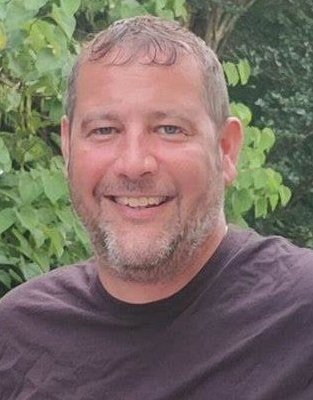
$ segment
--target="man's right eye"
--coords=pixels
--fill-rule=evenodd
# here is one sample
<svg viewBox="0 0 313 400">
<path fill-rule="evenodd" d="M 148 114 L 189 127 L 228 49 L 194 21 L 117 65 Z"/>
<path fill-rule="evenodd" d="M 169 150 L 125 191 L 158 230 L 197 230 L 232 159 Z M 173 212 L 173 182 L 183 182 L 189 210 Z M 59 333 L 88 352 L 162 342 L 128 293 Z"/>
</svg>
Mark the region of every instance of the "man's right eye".
<svg viewBox="0 0 313 400">
<path fill-rule="evenodd" d="M 109 127 L 102 127 L 94 129 L 91 132 L 92 135 L 106 136 L 111 135 L 118 133 L 118 129 L 117 128 L 108 126 Z"/>
</svg>

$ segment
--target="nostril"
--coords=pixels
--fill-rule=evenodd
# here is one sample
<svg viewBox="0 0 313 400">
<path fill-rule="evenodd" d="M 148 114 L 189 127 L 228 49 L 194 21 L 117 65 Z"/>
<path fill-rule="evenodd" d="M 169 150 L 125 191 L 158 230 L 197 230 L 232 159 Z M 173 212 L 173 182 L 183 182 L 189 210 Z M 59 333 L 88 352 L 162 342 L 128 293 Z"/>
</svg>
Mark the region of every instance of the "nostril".
<svg viewBox="0 0 313 400">
<path fill-rule="evenodd" d="M 115 165 L 115 173 L 118 175 L 122 175 L 127 177 L 132 180 L 135 180 L 147 174 L 154 174 L 158 171 L 158 166 L 156 158 L 152 155 L 148 155 L 144 156 L 139 154 L 135 155 L 122 155 L 116 160 Z"/>
</svg>

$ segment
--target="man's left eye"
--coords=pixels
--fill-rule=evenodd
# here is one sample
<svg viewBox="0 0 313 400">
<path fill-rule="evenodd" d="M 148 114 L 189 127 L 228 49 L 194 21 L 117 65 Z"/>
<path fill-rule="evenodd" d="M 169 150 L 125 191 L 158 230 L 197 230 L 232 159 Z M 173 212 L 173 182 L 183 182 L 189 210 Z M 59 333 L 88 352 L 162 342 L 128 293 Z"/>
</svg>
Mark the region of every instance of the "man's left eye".
<svg viewBox="0 0 313 400">
<path fill-rule="evenodd" d="M 172 135 L 177 134 L 182 132 L 181 128 L 177 127 L 179 126 L 169 125 L 161 125 L 163 126 L 159 126 L 158 131 L 164 134 L 168 135 Z"/>
</svg>

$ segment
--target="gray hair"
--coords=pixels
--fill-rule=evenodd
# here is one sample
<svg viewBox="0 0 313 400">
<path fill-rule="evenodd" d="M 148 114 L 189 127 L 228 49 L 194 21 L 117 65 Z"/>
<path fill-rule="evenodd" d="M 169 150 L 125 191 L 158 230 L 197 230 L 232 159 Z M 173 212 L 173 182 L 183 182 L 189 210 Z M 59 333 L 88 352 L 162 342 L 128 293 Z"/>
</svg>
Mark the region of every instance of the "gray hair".
<svg viewBox="0 0 313 400">
<path fill-rule="evenodd" d="M 223 69 L 214 52 L 206 45 L 204 41 L 191 32 L 181 26 L 176 22 L 164 20 L 150 16 L 139 16 L 117 21 L 106 30 L 100 32 L 89 42 L 85 46 L 76 61 L 69 77 L 65 106 L 67 115 L 71 122 L 74 115 L 76 95 L 76 82 L 78 78 L 80 66 L 85 62 L 91 62 L 106 58 L 109 65 L 121 65 L 132 62 L 142 56 L 148 59 L 147 64 L 155 64 L 171 66 L 178 62 L 179 58 L 183 56 L 191 56 L 198 64 L 202 73 L 205 101 L 209 115 L 217 127 L 221 127 L 230 114 L 229 101 Z"/>
</svg>

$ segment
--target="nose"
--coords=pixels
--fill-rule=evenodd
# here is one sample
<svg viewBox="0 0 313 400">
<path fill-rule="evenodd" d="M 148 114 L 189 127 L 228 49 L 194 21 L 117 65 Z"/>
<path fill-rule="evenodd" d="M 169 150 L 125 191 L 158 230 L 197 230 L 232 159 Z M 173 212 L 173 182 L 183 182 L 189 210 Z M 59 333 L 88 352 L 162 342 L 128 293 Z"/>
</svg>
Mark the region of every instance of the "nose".
<svg viewBox="0 0 313 400">
<path fill-rule="evenodd" d="M 149 138 L 145 138 L 144 135 L 126 135 L 125 139 L 121 145 L 119 154 L 115 162 L 115 168 L 114 168 L 116 175 L 127 177 L 132 180 L 136 180 L 146 175 L 154 175 L 158 169 L 158 164 L 155 156 L 151 150 L 151 143 L 149 143 Z"/>
</svg>

